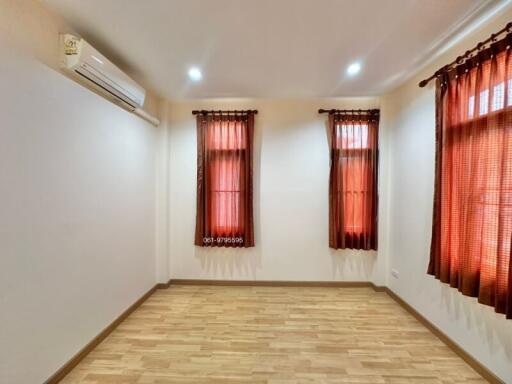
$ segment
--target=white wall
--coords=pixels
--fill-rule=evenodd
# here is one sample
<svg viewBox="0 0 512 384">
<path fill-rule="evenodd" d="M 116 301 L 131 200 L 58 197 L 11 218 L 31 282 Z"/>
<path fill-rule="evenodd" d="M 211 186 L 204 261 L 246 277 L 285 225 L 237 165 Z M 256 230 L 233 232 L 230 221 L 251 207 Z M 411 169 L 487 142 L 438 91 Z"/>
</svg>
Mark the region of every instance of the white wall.
<svg viewBox="0 0 512 384">
<path fill-rule="evenodd" d="M 371 108 L 380 106 L 377 98 L 363 99 L 263 100 L 219 100 L 174 102 L 170 104 L 170 243 L 170 268 L 172 278 L 201 279 L 297 280 L 327 281 L 336 280 L 381 282 L 385 274 L 386 226 L 383 220 L 380 221 L 379 251 L 333 251 L 328 246 L 328 191 L 329 157 L 326 127 L 327 115 L 318 115 L 317 110 L 321 107 Z M 196 135 L 195 118 L 191 113 L 192 109 L 259 109 L 255 121 L 254 182 L 255 248 L 245 249 L 202 248 L 194 245 L 196 190 Z M 383 134 L 381 149 L 381 182 L 386 180 L 386 139 Z M 386 189 L 381 186 L 380 201 L 380 218 L 385 217 Z"/>
<path fill-rule="evenodd" d="M 508 383 L 512 383 L 512 322 L 501 315 L 495 314 L 493 308 L 478 304 L 476 299 L 463 296 L 457 291 L 426 274 L 429 257 L 431 231 L 434 176 L 435 134 L 435 103 L 433 82 L 425 89 L 418 88 L 418 82 L 431 74 L 437 69 L 505 25 L 512 17 L 512 10 L 503 13 L 453 48 L 435 63 L 401 88 L 384 98 L 382 106 L 388 118 L 390 150 L 389 179 L 390 194 L 389 217 L 390 238 L 389 243 L 389 269 L 399 270 L 399 279 L 387 275 L 389 287 L 444 332 L 464 349 Z"/>
<path fill-rule="evenodd" d="M 68 29 L 61 19 L 43 9 L 39 2 L 18 0 L 0 2 L 0 349 L 0 383 L 27 384 L 42 383 L 104 328 L 155 284 L 155 161 L 157 129 L 70 80 L 56 70 L 58 32 Z"/>
</svg>

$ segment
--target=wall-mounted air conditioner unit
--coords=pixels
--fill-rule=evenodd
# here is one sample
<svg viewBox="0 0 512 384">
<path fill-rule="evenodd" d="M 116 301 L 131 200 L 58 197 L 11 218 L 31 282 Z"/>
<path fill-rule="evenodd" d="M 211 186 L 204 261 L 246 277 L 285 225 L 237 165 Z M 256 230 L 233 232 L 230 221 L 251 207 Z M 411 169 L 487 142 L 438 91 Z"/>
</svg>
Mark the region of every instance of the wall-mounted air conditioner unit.
<svg viewBox="0 0 512 384">
<path fill-rule="evenodd" d="M 80 79 L 82 83 L 93 88 L 121 107 L 140 116 L 156 126 L 160 121 L 142 110 L 146 93 L 145 89 L 138 84 L 120 69 L 83 39 L 70 34 L 63 34 L 60 36 L 61 42 L 61 64 L 63 69 Z"/>
</svg>

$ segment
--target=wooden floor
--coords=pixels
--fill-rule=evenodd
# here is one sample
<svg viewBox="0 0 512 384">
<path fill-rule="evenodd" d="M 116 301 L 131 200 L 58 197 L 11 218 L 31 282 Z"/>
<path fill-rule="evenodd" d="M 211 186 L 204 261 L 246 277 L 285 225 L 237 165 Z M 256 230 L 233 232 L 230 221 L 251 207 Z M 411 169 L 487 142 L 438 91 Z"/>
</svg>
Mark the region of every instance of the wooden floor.
<svg viewBox="0 0 512 384">
<path fill-rule="evenodd" d="M 172 286 L 166 290 L 158 290 L 70 373 L 61 383 L 111 384 L 217 383 L 278 384 L 313 383 L 474 383 L 486 382 L 459 357 L 386 294 L 366 288 L 229 287 L 207 286 Z"/>
</svg>

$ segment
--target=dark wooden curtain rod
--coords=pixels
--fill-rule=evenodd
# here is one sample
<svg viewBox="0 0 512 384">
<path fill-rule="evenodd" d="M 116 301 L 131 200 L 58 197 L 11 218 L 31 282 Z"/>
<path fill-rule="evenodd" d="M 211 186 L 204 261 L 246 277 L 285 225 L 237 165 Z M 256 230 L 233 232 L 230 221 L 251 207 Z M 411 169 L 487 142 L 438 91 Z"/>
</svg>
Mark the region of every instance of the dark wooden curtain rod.
<svg viewBox="0 0 512 384">
<path fill-rule="evenodd" d="M 462 56 L 458 56 L 454 61 L 444 66 L 436 71 L 433 75 L 428 78 L 423 80 L 419 83 L 419 87 L 424 87 L 433 79 L 449 71 L 471 59 L 476 56 L 475 52 L 480 52 L 488 47 L 489 43 L 491 43 L 490 45 L 497 42 L 497 37 L 505 33 L 509 34 L 506 38 L 510 38 L 510 34 L 512 29 L 512 22 L 509 22 L 504 28 L 493 34 L 489 38 L 479 43 L 473 48 L 465 52 Z"/>
<path fill-rule="evenodd" d="M 319 108 L 318 113 L 341 114 L 379 114 L 379 109 L 370 109 L 366 110 L 360 109 L 347 109 L 343 110 L 335 109 L 328 109 L 330 110 L 324 109 L 320 109 Z"/>
<path fill-rule="evenodd" d="M 256 110 L 193 110 L 192 113 L 194 115 L 201 114 L 205 115 L 212 114 L 245 114 L 252 113 L 256 114 L 259 112 Z"/>
</svg>

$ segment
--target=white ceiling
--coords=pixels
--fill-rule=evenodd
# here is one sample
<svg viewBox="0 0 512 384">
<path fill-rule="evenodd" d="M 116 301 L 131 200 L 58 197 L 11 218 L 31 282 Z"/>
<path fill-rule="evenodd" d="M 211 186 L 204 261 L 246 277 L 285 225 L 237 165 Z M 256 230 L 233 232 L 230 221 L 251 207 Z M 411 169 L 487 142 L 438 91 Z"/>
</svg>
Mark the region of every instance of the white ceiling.
<svg viewBox="0 0 512 384">
<path fill-rule="evenodd" d="M 504 0 L 145 0 L 45 0 L 54 10 L 63 15 L 75 30 L 120 66 L 132 72 L 145 85 L 170 98 L 245 97 L 292 97 L 367 96 L 383 93 L 399 85 L 431 57 L 440 46 L 483 14 L 498 6 Z M 354 78 L 346 78 L 345 69 L 354 60 L 361 60 L 363 67 L 360 75 Z M 187 69 L 193 65 L 199 66 L 203 73 L 203 81 L 192 84 L 187 77 Z"/>
</svg>

